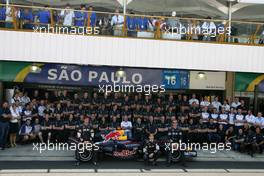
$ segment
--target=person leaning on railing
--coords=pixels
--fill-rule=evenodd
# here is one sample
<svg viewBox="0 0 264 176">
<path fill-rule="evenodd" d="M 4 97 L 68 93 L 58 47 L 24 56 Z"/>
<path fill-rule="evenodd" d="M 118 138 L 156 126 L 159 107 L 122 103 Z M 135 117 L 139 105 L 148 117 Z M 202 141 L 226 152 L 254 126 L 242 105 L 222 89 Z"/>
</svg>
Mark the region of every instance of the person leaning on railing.
<svg viewBox="0 0 264 176">
<path fill-rule="evenodd" d="M 33 25 L 34 19 L 32 12 L 27 8 L 26 8 L 22 11 L 21 12 L 21 19 L 20 17 L 21 21 L 21 27 L 24 29 L 33 29 Z"/>
<path fill-rule="evenodd" d="M 119 14 L 119 10 L 117 8 L 115 11 L 116 14 L 112 17 L 111 21 L 111 25 L 113 29 L 113 32 L 114 36 L 121 36 L 122 34 L 122 30 L 124 22 L 124 16 Z"/>
<path fill-rule="evenodd" d="M 6 14 L 5 22 L 6 20 L 5 27 L 8 28 L 12 28 L 16 27 L 13 25 L 15 24 L 14 21 L 15 19 L 13 18 L 18 18 L 19 20 L 20 16 L 20 10 L 15 7 L 13 7 L 7 6 L 6 11 L 5 15 Z"/>
<path fill-rule="evenodd" d="M 134 14 L 134 12 L 129 13 L 131 14 L 131 16 L 127 16 L 126 19 L 127 31 L 127 35 L 130 37 L 137 37 L 137 17 L 133 16 Z"/>
<path fill-rule="evenodd" d="M 39 22 L 40 23 L 40 27 L 47 28 L 48 24 L 50 23 L 51 17 L 50 11 L 46 8 L 48 8 L 48 6 L 45 6 L 45 8 L 40 10 L 36 15 L 35 18 L 35 22 Z"/>
<path fill-rule="evenodd" d="M 6 17 L 6 13 L 5 15 L 6 11 L 6 8 L 4 6 L 0 6 L 0 28 L 4 28 L 5 26 L 5 22 L 4 22 Z"/>
<path fill-rule="evenodd" d="M 264 44 L 264 28 L 263 30 L 260 37 L 259 44 Z"/>
</svg>

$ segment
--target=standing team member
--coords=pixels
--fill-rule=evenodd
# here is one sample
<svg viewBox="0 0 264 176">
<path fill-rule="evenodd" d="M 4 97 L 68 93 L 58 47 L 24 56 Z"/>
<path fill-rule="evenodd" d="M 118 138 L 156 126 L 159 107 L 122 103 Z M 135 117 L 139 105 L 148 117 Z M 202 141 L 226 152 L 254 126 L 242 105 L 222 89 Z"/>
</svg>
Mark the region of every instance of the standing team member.
<svg viewBox="0 0 264 176">
<path fill-rule="evenodd" d="M 170 148 L 171 146 L 170 150 L 165 151 L 167 152 L 167 159 L 166 157 L 167 166 L 170 166 L 171 162 L 172 154 L 173 154 L 171 149 L 172 149 L 173 146 L 171 145 L 174 143 L 180 143 L 178 142 L 182 141 L 182 133 L 179 127 L 178 128 L 178 124 L 176 120 L 175 119 L 172 123 L 171 129 L 170 127 L 168 130 L 168 138 L 170 142 Z M 183 159 L 183 165 L 184 163 L 184 158 Z M 181 152 L 180 150 L 179 152 Z M 183 156 L 184 157 L 184 153 Z"/>
<path fill-rule="evenodd" d="M 2 106 L 2 108 L 0 108 L 0 149 L 4 150 L 6 146 L 7 139 L 9 130 L 9 122 L 11 118 L 11 114 L 8 103 L 6 102 L 4 102 Z"/>
<path fill-rule="evenodd" d="M 242 113 L 241 109 L 238 109 L 238 113 L 236 114 L 234 122 L 235 122 L 235 132 L 238 132 L 238 130 L 243 128 L 245 120 L 245 118 L 243 114 Z"/>
<path fill-rule="evenodd" d="M 53 124 L 52 128 L 53 130 L 53 135 L 54 133 L 53 138 L 54 138 L 53 140 L 57 142 L 57 141 L 59 142 L 63 141 L 65 136 L 64 135 L 63 133 L 64 129 L 64 124 L 62 120 L 61 121 L 61 116 L 60 114 L 56 114 L 56 119 Z"/>
<path fill-rule="evenodd" d="M 42 139 L 41 141 L 43 144 L 46 140 L 48 144 L 49 143 L 52 135 L 52 123 L 49 117 L 51 116 L 49 114 L 45 114 L 45 118 L 44 120 L 41 124 L 41 128 L 40 137 L 41 135 L 40 139 Z"/>
<path fill-rule="evenodd" d="M 77 138 L 79 138 L 80 142 L 84 143 L 84 150 L 86 147 L 86 145 L 91 144 L 93 143 L 94 137 L 94 132 L 90 123 L 90 119 L 87 117 L 84 118 L 84 123 L 81 125 L 77 131 Z M 80 163 L 80 154 L 84 151 L 80 151 L 80 149 L 77 149 L 75 154 L 77 162 L 76 163 L 77 167 Z M 93 156 L 92 160 L 94 165 L 97 165 L 97 151 L 95 150 L 92 151 Z"/>
<path fill-rule="evenodd" d="M 17 134 L 19 130 L 19 121 L 21 118 L 19 109 L 18 104 L 20 102 L 16 101 L 15 101 L 10 108 L 11 115 L 10 124 L 10 128 L 9 133 L 10 143 L 11 147 L 16 147 L 16 140 Z"/>
</svg>

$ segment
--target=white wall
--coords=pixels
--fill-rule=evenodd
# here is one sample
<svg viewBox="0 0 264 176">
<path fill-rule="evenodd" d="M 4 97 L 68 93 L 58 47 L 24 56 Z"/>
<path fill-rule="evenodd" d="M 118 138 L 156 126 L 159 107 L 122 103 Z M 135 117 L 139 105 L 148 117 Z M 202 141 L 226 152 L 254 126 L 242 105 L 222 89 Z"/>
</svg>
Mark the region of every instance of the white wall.
<svg viewBox="0 0 264 176">
<path fill-rule="evenodd" d="M 61 35 L 51 34 L 42 34 L 30 32 L 17 32 L 0 30 L 0 60 L 30 61 L 39 62 L 71 63 L 80 64 L 110 65 L 119 66 L 150 67 L 207 70 L 229 71 L 260 72 L 264 73 L 264 47 L 254 46 L 228 45 L 173 41 L 167 41 L 140 39 L 134 39 L 118 38 L 94 36 Z"/>
</svg>

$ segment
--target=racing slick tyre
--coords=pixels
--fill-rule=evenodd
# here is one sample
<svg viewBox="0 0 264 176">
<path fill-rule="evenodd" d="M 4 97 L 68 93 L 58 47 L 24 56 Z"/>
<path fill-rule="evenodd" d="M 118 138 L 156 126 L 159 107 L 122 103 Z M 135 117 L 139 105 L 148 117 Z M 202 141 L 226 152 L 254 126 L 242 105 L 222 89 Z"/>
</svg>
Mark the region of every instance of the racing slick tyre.
<svg viewBox="0 0 264 176">
<path fill-rule="evenodd" d="M 177 162 L 175 163 L 180 162 L 182 161 L 184 157 L 184 153 L 181 151 L 174 151 L 171 155 L 171 161 L 173 162 Z"/>
<path fill-rule="evenodd" d="M 89 150 L 85 150 L 84 152 L 80 152 L 76 151 L 76 155 L 79 155 L 75 158 L 79 158 L 77 159 L 81 162 L 88 162 L 92 160 L 93 156 L 93 151 Z"/>
</svg>

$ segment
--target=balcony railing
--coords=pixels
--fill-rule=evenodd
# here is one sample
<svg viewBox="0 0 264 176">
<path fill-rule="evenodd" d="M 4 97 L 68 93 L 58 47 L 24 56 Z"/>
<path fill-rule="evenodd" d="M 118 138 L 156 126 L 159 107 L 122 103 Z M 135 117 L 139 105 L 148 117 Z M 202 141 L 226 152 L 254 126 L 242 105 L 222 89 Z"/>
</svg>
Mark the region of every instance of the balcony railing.
<svg viewBox="0 0 264 176">
<path fill-rule="evenodd" d="M 94 11 L 92 9 L 86 10 L 87 9 L 77 10 L 30 6 L 12 5 L 0 4 L 0 30 L 7 30 L 43 32 L 62 34 L 95 35 L 123 37 L 144 38 L 166 40 L 179 40 L 218 43 L 228 43 L 263 46 L 264 38 L 264 23 L 238 21 L 234 21 L 218 20 L 207 19 L 187 18 L 170 17 L 160 16 L 152 16 L 133 14 L 124 15 L 120 13 L 114 13 Z"/>
</svg>

